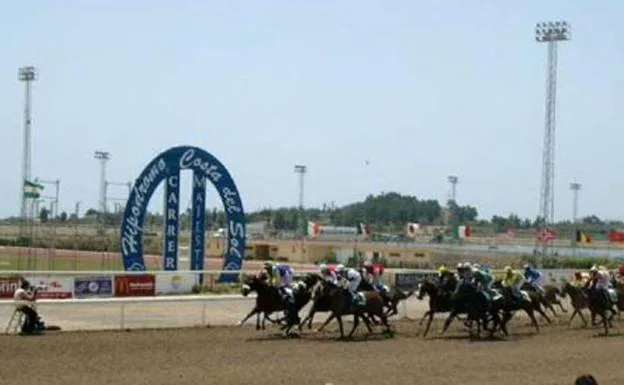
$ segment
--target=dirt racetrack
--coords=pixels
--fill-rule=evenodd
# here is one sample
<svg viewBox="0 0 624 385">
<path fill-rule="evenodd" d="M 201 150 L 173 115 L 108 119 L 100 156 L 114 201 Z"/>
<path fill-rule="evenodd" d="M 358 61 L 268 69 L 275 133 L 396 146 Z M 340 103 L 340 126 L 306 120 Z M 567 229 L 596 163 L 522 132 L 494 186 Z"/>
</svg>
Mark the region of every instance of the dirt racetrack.
<svg viewBox="0 0 624 385">
<path fill-rule="evenodd" d="M 436 335 L 424 341 L 418 334 L 418 325 L 412 321 L 395 322 L 397 334 L 393 340 L 375 335 L 366 339 L 362 329 L 354 342 L 334 341 L 336 324 L 320 335 L 305 331 L 300 339 L 282 339 L 273 328 L 258 332 L 253 328 L 222 327 L 121 332 L 82 332 L 50 334 L 36 337 L 1 336 L 0 341 L 3 354 L 0 376 L 0 384 L 40 385 L 45 384 L 63 385 L 86 384 L 144 385 L 228 384 L 359 385 L 450 384 L 509 385 L 519 384 L 546 385 L 572 385 L 577 375 L 588 372 L 594 374 L 600 385 L 620 385 L 624 383 L 624 336 L 595 337 L 592 330 L 569 330 L 564 326 L 545 327 L 540 335 L 536 335 L 519 320 L 513 326 L 512 337 L 504 341 L 469 341 L 458 325 L 443 337 Z"/>
</svg>

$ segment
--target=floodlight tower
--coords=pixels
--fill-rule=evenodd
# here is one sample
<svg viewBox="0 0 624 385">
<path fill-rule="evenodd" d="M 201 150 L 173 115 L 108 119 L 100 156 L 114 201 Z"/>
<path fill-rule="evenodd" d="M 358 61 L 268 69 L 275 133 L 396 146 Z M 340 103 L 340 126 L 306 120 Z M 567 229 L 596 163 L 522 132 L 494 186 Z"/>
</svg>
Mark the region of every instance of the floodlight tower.
<svg viewBox="0 0 624 385">
<path fill-rule="evenodd" d="M 301 224 L 300 231 L 304 234 L 304 215 L 303 217 L 304 211 L 304 181 L 305 175 L 307 171 L 307 166 L 303 165 L 295 165 L 294 168 L 295 173 L 297 173 L 299 177 L 299 203 L 298 201 L 299 206 L 300 220 Z"/>
<path fill-rule="evenodd" d="M 573 194 L 573 203 L 572 220 L 572 224 L 576 224 L 577 220 L 578 208 L 578 198 L 579 190 L 580 192 L 582 186 L 580 183 L 574 182 L 570 184 L 570 190 L 572 190 Z"/>
<path fill-rule="evenodd" d="M 110 153 L 102 151 L 95 151 L 94 155 L 95 159 L 100 160 L 100 213 L 101 215 L 105 214 L 107 210 L 106 183 L 106 168 L 108 160 L 110 160 Z"/>
<path fill-rule="evenodd" d="M 547 227 L 554 222 L 554 186 L 555 156 L 555 135 L 557 68 L 557 42 L 570 40 L 570 25 L 564 21 L 558 21 L 556 22 L 547 22 L 537 23 L 535 33 L 535 38 L 538 43 L 546 43 L 548 55 L 547 60 L 547 70 L 544 137 L 541 181 L 540 198 L 540 215 L 543 221 L 542 227 Z M 546 243 L 544 243 L 544 252 L 546 252 Z"/>
<path fill-rule="evenodd" d="M 451 186 L 451 190 L 450 191 L 451 195 L 450 196 L 450 200 L 456 203 L 456 195 L 457 189 L 456 191 L 458 181 L 458 177 L 453 175 L 449 176 L 448 176 L 447 180 Z"/>
<path fill-rule="evenodd" d="M 25 83 L 24 126 L 23 153 L 22 172 L 22 180 L 20 184 L 20 190 L 21 206 L 20 215 L 24 223 L 28 215 L 28 201 L 24 193 L 24 188 L 26 181 L 32 182 L 31 177 L 31 125 L 32 121 L 31 116 L 31 102 L 32 84 L 37 78 L 36 68 L 33 66 L 20 67 L 18 73 L 18 80 Z"/>
</svg>

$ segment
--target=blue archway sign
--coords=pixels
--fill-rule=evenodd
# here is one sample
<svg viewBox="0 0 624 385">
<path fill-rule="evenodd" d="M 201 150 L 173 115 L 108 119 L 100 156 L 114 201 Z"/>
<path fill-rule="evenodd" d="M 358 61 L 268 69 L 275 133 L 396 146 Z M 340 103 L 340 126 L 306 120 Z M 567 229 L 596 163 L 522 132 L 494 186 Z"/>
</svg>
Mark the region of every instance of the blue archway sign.
<svg viewBox="0 0 624 385">
<path fill-rule="evenodd" d="M 240 195 L 230 174 L 221 162 L 209 153 L 199 148 L 190 146 L 181 146 L 168 149 L 160 154 L 146 166 L 134 183 L 126 205 L 121 230 L 121 251 L 125 271 L 146 271 L 143 249 L 143 229 L 148 203 L 156 188 L 161 182 L 165 182 L 165 218 L 163 270 L 178 270 L 178 250 L 180 189 L 179 184 L 181 170 L 193 170 L 192 202 L 191 258 L 191 270 L 203 270 L 205 251 L 205 221 L 206 181 L 210 181 L 218 192 L 223 203 L 226 215 L 228 239 L 223 268 L 224 272 L 219 276 L 219 282 L 228 283 L 238 281 L 244 258 L 245 244 L 245 217 Z M 203 285 L 203 273 L 199 279 Z"/>
</svg>

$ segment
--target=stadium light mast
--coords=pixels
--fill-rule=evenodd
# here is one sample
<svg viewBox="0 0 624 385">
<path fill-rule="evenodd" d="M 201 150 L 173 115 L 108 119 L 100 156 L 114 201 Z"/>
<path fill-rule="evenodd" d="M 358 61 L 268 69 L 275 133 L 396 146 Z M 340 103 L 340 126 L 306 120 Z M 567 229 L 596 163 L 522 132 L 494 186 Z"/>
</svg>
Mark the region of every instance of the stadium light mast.
<svg viewBox="0 0 624 385">
<path fill-rule="evenodd" d="M 452 175 L 447 178 L 451 188 L 450 191 L 450 200 L 454 202 L 456 202 L 456 194 L 457 190 L 458 178 L 457 176 Z"/>
<path fill-rule="evenodd" d="M 572 224 L 576 224 L 577 220 L 578 210 L 578 198 L 579 190 L 580 192 L 582 186 L 580 183 L 574 182 L 570 184 L 570 189 L 572 190 L 573 194 L 573 203 L 572 220 Z"/>
<path fill-rule="evenodd" d="M 18 80 L 25 83 L 24 123 L 23 153 L 22 168 L 22 180 L 20 184 L 20 195 L 21 203 L 20 216 L 22 220 L 21 232 L 23 237 L 23 233 L 28 214 L 28 200 L 24 193 L 24 189 L 26 181 L 32 182 L 31 177 L 31 136 L 32 122 L 31 109 L 32 105 L 31 101 L 32 87 L 32 83 L 37 79 L 38 75 L 35 66 L 25 66 L 18 69 Z"/>
<path fill-rule="evenodd" d="M 567 41 L 571 39 L 570 32 L 571 32 L 570 25 L 565 21 L 558 21 L 554 22 L 541 22 L 536 24 L 535 35 L 535 40 L 539 43 L 547 43 L 547 74 L 546 85 L 545 118 L 541 183 L 540 196 L 540 216 L 543 222 L 542 227 L 547 229 L 554 221 L 554 183 L 555 161 L 555 133 L 556 111 L 557 65 L 557 44 L 561 41 Z M 543 242 L 543 253 L 546 254 L 548 242 Z"/>
<path fill-rule="evenodd" d="M 305 223 L 304 222 L 304 179 L 307 172 L 307 166 L 303 165 L 294 165 L 294 171 L 298 174 L 299 182 L 299 191 L 298 202 L 300 217 L 300 226 L 301 235 L 305 234 L 304 227 Z"/>
<path fill-rule="evenodd" d="M 95 151 L 94 155 L 95 159 L 101 160 L 100 161 L 100 214 L 103 215 L 107 212 L 107 203 L 106 190 L 107 186 L 106 179 L 106 169 L 108 160 L 110 160 L 110 153 L 103 151 Z"/>
</svg>

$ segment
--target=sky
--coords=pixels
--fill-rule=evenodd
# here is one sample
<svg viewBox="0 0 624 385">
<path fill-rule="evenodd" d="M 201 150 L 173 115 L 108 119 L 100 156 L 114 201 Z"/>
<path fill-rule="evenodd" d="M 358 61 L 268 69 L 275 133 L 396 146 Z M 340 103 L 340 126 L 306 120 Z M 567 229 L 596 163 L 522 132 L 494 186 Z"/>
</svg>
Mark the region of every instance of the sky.
<svg viewBox="0 0 624 385">
<path fill-rule="evenodd" d="M 93 155 L 96 149 L 111 152 L 107 179 L 116 182 L 134 181 L 145 165 L 168 147 L 185 144 L 201 147 L 216 156 L 227 167 L 236 182 L 246 210 L 297 205 L 298 181 L 292 166 L 305 163 L 305 206 L 318 206 L 330 202 L 340 205 L 364 199 L 368 194 L 392 191 L 445 201 L 449 194 L 448 175 L 458 175 L 457 202 L 477 206 L 481 218 L 513 213 L 532 218 L 538 214 L 545 107 L 546 45 L 534 42 L 535 22 L 567 20 L 572 26 L 572 40 L 559 45 L 556 140 L 555 219 L 569 219 L 573 211 L 569 182 L 580 182 L 579 214 L 624 219 L 622 164 L 624 77 L 624 3 L 619 1 L 562 0 L 513 2 L 496 0 L 296 1 L 179 1 L 27 0 L 4 4 L 0 19 L 0 159 L 4 166 L 0 187 L 0 217 L 18 214 L 21 189 L 24 87 L 16 78 L 19 66 L 35 65 L 40 76 L 33 86 L 32 175 L 44 180 L 61 179 L 59 211 L 73 212 L 76 200 L 85 209 L 99 205 L 99 165 Z M 190 174 L 182 190 L 182 209 L 190 199 Z M 208 206 L 221 208 L 216 191 L 210 186 Z M 108 195 L 124 199 L 128 191 L 122 187 L 113 187 Z M 162 212 L 161 191 L 152 198 L 151 209 Z"/>
</svg>

